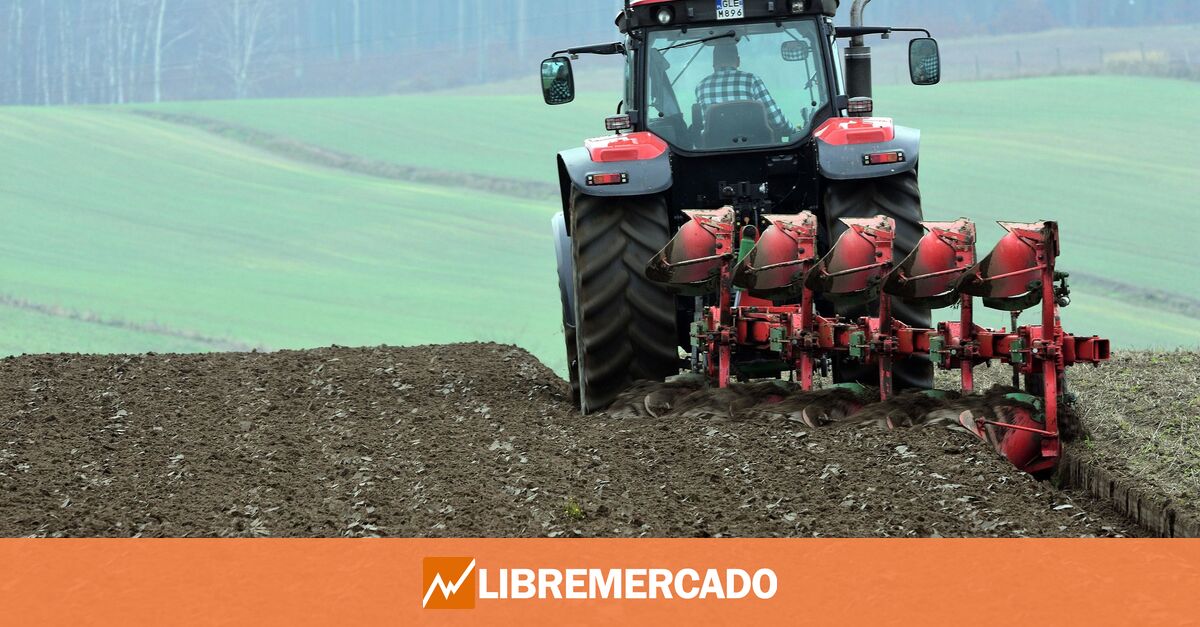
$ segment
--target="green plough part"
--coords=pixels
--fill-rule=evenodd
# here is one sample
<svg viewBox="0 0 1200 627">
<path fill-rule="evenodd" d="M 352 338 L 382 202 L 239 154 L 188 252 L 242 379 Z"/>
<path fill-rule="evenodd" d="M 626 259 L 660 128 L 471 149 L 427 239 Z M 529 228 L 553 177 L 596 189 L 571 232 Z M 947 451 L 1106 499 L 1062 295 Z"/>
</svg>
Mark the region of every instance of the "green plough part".
<svg viewBox="0 0 1200 627">
<path fill-rule="evenodd" d="M 1022 339 L 1017 339 L 1012 344 L 1010 350 L 1012 364 L 1023 364 L 1025 361 L 1025 357 L 1023 352 L 1026 348 Z"/>
<path fill-rule="evenodd" d="M 861 384 L 857 383 L 842 383 L 830 386 L 833 389 L 841 389 L 850 391 L 862 398 L 871 398 L 874 396 L 869 389 Z"/>
<path fill-rule="evenodd" d="M 778 327 L 776 327 L 771 329 L 769 338 L 771 350 L 777 352 L 781 352 L 784 350 L 787 339 L 785 329 Z"/>
<path fill-rule="evenodd" d="M 863 332 L 854 332 L 850 334 L 849 342 L 850 346 L 848 352 L 851 357 L 860 358 L 860 359 L 864 357 L 866 341 L 866 334 Z"/>
<path fill-rule="evenodd" d="M 1040 397 L 1025 393 L 1011 393 L 1004 396 L 1005 399 L 1028 406 L 1032 407 L 1036 410 L 1032 415 L 1033 419 L 1041 423 L 1045 423 L 1044 405 L 1043 401 Z"/>
<path fill-rule="evenodd" d="M 935 336 L 930 339 L 929 360 L 935 363 L 941 363 L 942 359 L 942 355 L 945 351 L 945 339 L 939 336 Z"/>
</svg>

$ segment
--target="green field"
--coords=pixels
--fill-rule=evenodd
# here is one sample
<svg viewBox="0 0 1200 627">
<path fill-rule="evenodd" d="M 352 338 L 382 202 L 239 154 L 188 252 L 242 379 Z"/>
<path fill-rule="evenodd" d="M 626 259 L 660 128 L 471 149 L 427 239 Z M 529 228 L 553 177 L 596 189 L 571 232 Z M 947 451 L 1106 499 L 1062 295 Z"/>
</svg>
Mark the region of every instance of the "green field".
<svg viewBox="0 0 1200 627">
<path fill-rule="evenodd" d="M 547 230 L 554 204 L 384 180 L 301 164 L 206 132 L 138 116 L 123 108 L 0 109 L 0 139 L 4 144 L 0 200 L 5 245 L 0 250 L 0 294 L 73 313 L 61 317 L 0 306 L 0 353 L 205 350 L 232 343 L 269 348 L 424 343 L 485 339 L 522 344 L 554 367 L 562 367 L 552 249 Z M 924 130 L 922 176 L 928 218 L 973 217 L 976 221 L 1058 219 L 1063 225 L 1066 269 L 1192 297 L 1200 288 L 1190 255 L 1200 182 L 1189 170 L 1200 118 L 1190 105 L 1200 97 L 1198 84 L 1148 79 L 1086 77 L 948 84 L 933 88 L 880 88 L 876 110 Z M 157 110 L 206 116 L 379 161 L 540 181 L 554 179 L 554 153 L 600 131 L 616 100 L 588 93 L 571 107 L 546 108 L 541 102 L 530 94 L 461 92 L 382 98 L 184 103 L 161 105 Z M 1200 321 L 1146 308 L 1134 300 L 1109 298 L 1080 284 L 1065 320 L 1075 331 L 1110 335 L 1119 346 L 1199 346 Z M 981 234 L 986 247 L 999 233 L 992 227 Z M 123 324 L 95 324 L 79 313 Z"/>
<path fill-rule="evenodd" d="M 5 146 L 0 187 L 5 238 L 0 259 L 0 292 L 32 302 L 268 348 L 415 343 L 487 339 L 525 344 L 542 354 L 557 353 L 557 295 L 545 286 L 554 280 L 546 260 L 552 258 L 545 205 L 454 190 L 408 185 L 300 165 L 201 132 L 111 110 L 66 109 L 0 110 L 0 139 Z M 0 308 L 0 348 L 5 352 L 184 350 L 205 348 L 179 338 Z"/>
<path fill-rule="evenodd" d="M 947 84 L 933 88 L 881 88 L 876 95 L 878 112 L 923 130 L 922 171 L 927 214 L 933 218 L 968 216 L 978 221 L 1056 219 L 1063 223 L 1068 263 L 1075 261 L 1090 272 L 1146 286 L 1192 294 L 1200 292 L 1200 274 L 1191 271 L 1191 229 L 1183 228 L 1200 207 L 1200 182 L 1191 174 L 1200 117 L 1191 104 L 1200 101 L 1200 83 L 1102 76 Z M 380 160 L 509 177 L 551 180 L 556 176 L 553 154 L 580 137 L 600 133 L 603 117 L 613 110 L 613 99 L 593 94 L 568 107 L 546 108 L 535 95 L 463 96 L 452 94 L 352 100 L 259 101 L 174 104 L 166 109 L 217 118 Z M 1152 116 L 1133 117 L 1136 111 L 1153 112 Z"/>
</svg>

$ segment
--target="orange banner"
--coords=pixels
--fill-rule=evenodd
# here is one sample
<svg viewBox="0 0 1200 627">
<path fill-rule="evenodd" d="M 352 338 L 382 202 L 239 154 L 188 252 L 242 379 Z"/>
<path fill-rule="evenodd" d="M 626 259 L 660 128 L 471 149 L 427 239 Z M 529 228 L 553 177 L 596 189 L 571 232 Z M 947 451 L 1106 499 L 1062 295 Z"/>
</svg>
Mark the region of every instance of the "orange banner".
<svg viewBox="0 0 1200 627">
<path fill-rule="evenodd" d="M 1200 541 L 1165 540 L 0 540 L 0 625 L 477 625 L 691 624 L 884 625 L 1088 625 L 1200 625 Z"/>
</svg>

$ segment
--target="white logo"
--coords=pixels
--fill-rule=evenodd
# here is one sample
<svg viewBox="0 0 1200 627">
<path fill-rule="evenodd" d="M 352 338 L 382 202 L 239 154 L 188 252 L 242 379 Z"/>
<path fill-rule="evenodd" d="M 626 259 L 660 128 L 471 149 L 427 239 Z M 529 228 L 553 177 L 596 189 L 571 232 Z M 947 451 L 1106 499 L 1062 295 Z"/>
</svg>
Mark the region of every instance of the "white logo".
<svg viewBox="0 0 1200 627">
<path fill-rule="evenodd" d="M 435 590 L 440 590 L 444 599 L 449 600 L 451 596 L 455 595 L 459 590 L 467 581 L 476 566 L 476 561 L 472 560 L 466 567 L 457 580 L 452 583 L 448 583 L 442 578 L 441 573 L 435 575 L 424 596 L 422 603 L 423 609 L 427 606 Z"/>
</svg>

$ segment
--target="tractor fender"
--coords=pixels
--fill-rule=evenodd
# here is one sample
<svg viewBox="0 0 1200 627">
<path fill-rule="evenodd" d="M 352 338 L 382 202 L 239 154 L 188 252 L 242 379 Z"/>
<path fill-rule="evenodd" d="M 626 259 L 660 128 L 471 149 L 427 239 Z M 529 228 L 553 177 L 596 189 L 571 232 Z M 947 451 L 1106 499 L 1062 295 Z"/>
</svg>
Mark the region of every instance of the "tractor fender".
<svg viewBox="0 0 1200 627">
<path fill-rule="evenodd" d="M 561 291 L 564 323 L 574 325 L 575 298 L 574 279 L 574 264 L 571 239 L 567 232 L 567 225 L 564 212 L 558 212 L 552 219 L 551 225 L 557 263 L 557 269 L 559 285 Z"/>
<path fill-rule="evenodd" d="M 921 133 L 918 129 L 893 125 L 889 118 L 835 118 L 830 120 L 814 133 L 817 138 L 820 171 L 827 179 L 838 180 L 880 178 L 912 171 L 918 167 Z M 866 164 L 864 160 L 869 154 L 899 151 L 903 156 L 903 161 L 889 164 L 875 165 Z"/>
<path fill-rule="evenodd" d="M 591 154 L 585 146 L 559 152 L 558 159 L 561 179 L 564 173 L 578 190 L 588 195 L 602 197 L 649 195 L 663 192 L 671 187 L 673 180 L 669 152 L 665 152 L 655 157 L 648 159 L 597 162 L 592 159 Z M 588 185 L 588 176 L 596 174 L 628 174 L 628 183 L 605 185 Z"/>
<path fill-rule="evenodd" d="M 613 155 L 621 147 L 597 146 L 598 140 L 589 140 L 588 145 L 563 151 L 558 154 L 558 168 L 562 202 L 566 223 L 570 224 L 571 187 L 586 195 L 600 197 L 640 196 L 656 194 L 670 189 L 673 184 L 673 177 L 669 150 L 664 149 L 649 151 L 621 151 L 631 158 L 623 159 L 620 154 Z M 588 177 L 597 174 L 622 174 L 627 176 L 627 182 L 609 185 L 589 185 Z M 608 154 L 601 158 L 601 151 L 608 148 Z"/>
</svg>

